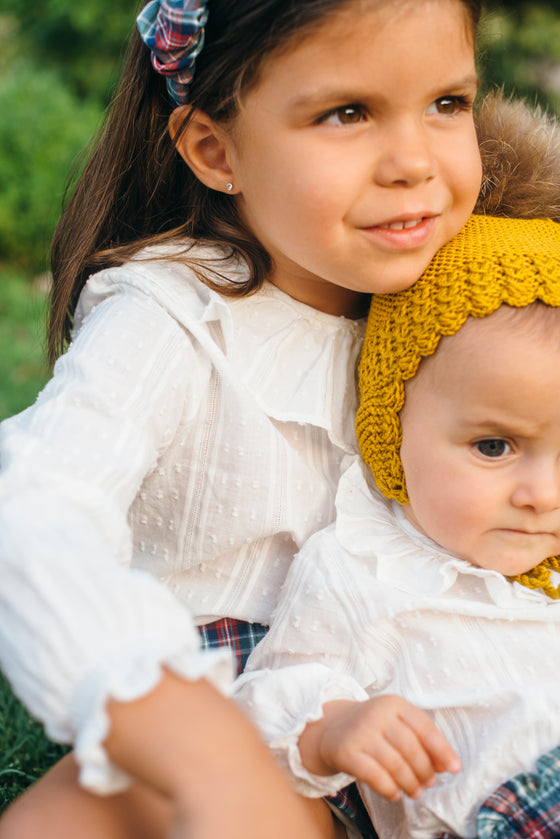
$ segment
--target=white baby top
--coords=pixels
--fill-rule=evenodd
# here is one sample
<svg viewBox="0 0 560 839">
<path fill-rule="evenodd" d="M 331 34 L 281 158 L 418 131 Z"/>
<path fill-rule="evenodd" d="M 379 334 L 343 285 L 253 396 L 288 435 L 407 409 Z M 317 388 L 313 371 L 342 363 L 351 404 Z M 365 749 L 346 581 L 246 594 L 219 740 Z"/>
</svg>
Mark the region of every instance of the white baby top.
<svg viewBox="0 0 560 839">
<path fill-rule="evenodd" d="M 225 616 L 268 623 L 290 561 L 308 536 L 334 519 L 334 499 L 342 458 L 356 449 L 354 426 L 355 397 L 354 372 L 364 324 L 317 312 L 268 284 L 254 296 L 230 300 L 208 289 L 184 263 L 136 259 L 123 267 L 104 271 L 90 278 L 79 303 L 72 346 L 56 365 L 54 377 L 31 408 L 2 424 L 0 435 L 0 663 L 17 693 L 54 739 L 75 743 L 84 784 L 105 793 L 122 787 L 128 780 L 110 766 L 100 744 L 108 730 L 104 709 L 107 698 L 134 699 L 157 684 L 162 663 L 193 679 L 204 673 L 223 687 L 230 676 L 229 656 L 200 654 L 195 625 Z M 221 260 L 217 269 L 235 279 L 248 273 L 244 264 Z M 195 256 L 218 259 L 219 251 L 196 250 Z"/>
<path fill-rule="evenodd" d="M 391 803 L 364 787 L 359 787 L 380 839 L 428 839 L 447 831 L 466 838 L 476 836 L 475 822 L 478 808 L 493 790 L 520 771 L 534 771 L 537 758 L 560 743 L 560 694 L 556 664 L 560 651 L 560 602 L 511 582 L 496 572 L 480 569 L 444 551 L 407 522 L 400 507 L 368 489 L 365 466 L 357 459 L 341 479 L 337 502 L 337 523 L 314 535 L 292 564 L 270 632 L 252 654 L 236 689 L 236 697 L 295 776 L 301 793 L 311 796 L 331 794 L 354 779 L 344 774 L 327 777 L 313 776 L 303 768 L 296 743 L 307 722 L 320 718 L 322 703 L 341 698 L 363 700 L 375 694 L 397 693 L 428 712 L 462 759 L 463 769 L 458 775 L 445 774 L 419 799 Z"/>
</svg>

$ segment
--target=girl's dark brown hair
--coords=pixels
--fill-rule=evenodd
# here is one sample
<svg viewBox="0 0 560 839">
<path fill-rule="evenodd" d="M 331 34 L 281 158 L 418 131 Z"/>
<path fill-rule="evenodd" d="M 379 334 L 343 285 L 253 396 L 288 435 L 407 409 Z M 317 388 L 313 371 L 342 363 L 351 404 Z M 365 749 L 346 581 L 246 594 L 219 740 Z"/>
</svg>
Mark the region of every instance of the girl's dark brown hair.
<svg viewBox="0 0 560 839">
<path fill-rule="evenodd" d="M 53 363 L 69 339 L 77 300 L 90 273 L 123 263 L 145 245 L 180 238 L 219 244 L 244 257 L 249 267 L 249 280 L 240 286 L 215 277 L 222 294 L 244 295 L 259 289 L 270 269 L 270 257 L 241 220 L 232 197 L 210 189 L 198 181 L 176 151 L 168 133 L 168 120 L 173 107 L 167 93 L 165 80 L 152 69 L 149 52 L 135 29 L 129 43 L 120 81 L 98 139 L 55 230 L 51 250 L 53 281 L 49 322 L 48 353 Z M 189 103 L 224 125 L 235 118 L 241 97 L 258 82 L 259 71 L 268 56 L 297 42 L 339 8 L 356 0 L 209 0 L 209 17 L 205 35 L 205 45 L 196 63 L 196 71 L 189 93 Z M 474 33 L 481 14 L 481 0 L 460 0 L 470 16 Z M 202 277 L 209 286 L 214 285 L 207 272 Z"/>
</svg>

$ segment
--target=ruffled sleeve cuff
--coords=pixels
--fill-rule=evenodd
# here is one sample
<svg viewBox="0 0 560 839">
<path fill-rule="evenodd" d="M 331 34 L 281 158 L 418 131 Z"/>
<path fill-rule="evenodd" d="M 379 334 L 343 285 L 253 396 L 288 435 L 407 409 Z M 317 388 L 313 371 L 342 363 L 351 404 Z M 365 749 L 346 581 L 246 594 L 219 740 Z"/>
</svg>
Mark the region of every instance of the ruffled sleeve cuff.
<svg viewBox="0 0 560 839">
<path fill-rule="evenodd" d="M 165 654 L 155 649 L 150 651 L 142 650 L 127 656 L 126 660 L 120 659 L 105 663 L 94 672 L 81 684 L 74 697 L 73 710 L 78 729 L 74 752 L 79 768 L 80 784 L 95 793 L 104 795 L 117 793 L 129 787 L 133 780 L 129 775 L 112 763 L 103 745 L 110 728 L 110 721 L 106 708 L 107 702 L 112 699 L 125 702 L 139 699 L 152 691 L 160 681 L 164 667 L 189 681 L 205 678 L 224 694 L 230 693 L 233 680 L 233 663 L 228 650 L 187 650 L 183 649 Z"/>
<path fill-rule="evenodd" d="M 355 780 L 353 776 L 343 772 L 327 776 L 316 775 L 308 771 L 303 764 L 298 745 L 299 738 L 308 724 L 322 718 L 324 704 L 338 700 L 364 701 L 369 698 L 366 692 L 352 677 L 337 673 L 318 663 L 291 666 L 275 670 L 263 670 L 245 674 L 238 679 L 235 685 L 235 698 L 241 706 L 259 728 L 264 738 L 279 761 L 291 773 L 296 791 L 307 797 L 320 797 L 334 794 Z"/>
</svg>

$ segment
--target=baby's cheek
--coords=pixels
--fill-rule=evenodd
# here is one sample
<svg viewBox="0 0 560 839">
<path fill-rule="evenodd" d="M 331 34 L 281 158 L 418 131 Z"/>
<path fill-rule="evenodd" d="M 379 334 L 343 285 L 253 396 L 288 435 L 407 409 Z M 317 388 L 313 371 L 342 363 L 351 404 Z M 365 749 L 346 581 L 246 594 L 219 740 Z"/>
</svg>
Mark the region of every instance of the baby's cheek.
<svg viewBox="0 0 560 839">
<path fill-rule="evenodd" d="M 466 495 L 463 486 L 448 475 L 447 480 L 434 486 L 430 495 L 425 497 L 423 504 L 422 517 L 425 523 L 423 528 L 429 537 L 448 550 L 459 555 L 463 556 L 475 548 L 480 534 L 485 505 L 474 495 Z"/>
</svg>

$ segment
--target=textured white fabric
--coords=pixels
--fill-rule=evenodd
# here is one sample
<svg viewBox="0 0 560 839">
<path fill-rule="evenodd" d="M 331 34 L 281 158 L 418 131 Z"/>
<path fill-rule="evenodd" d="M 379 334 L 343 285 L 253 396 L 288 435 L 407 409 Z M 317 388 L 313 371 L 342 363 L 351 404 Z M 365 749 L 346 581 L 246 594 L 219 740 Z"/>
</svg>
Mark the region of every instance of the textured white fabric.
<svg viewBox="0 0 560 839">
<path fill-rule="evenodd" d="M 195 625 L 226 616 L 268 623 L 293 554 L 309 535 L 333 519 L 335 492 L 343 457 L 356 450 L 353 422 L 355 406 L 354 369 L 364 324 L 320 313 L 294 300 L 269 284 L 253 296 L 231 301 L 208 289 L 185 263 L 156 260 L 157 252 L 91 277 L 79 302 L 72 346 L 56 365 L 54 377 L 31 408 L 0 426 L 0 662 L 16 692 L 55 740 L 75 742 L 84 784 L 104 793 L 121 788 L 128 780 L 110 766 L 100 745 L 107 731 L 106 698 L 134 699 L 156 686 L 163 664 L 192 679 L 205 673 L 226 691 L 231 680 L 229 656 L 200 653 Z M 246 271 L 243 265 L 221 261 L 219 270 L 236 277 Z M 219 259 L 218 251 L 196 251 L 193 256 Z"/>
<path fill-rule="evenodd" d="M 367 487 L 367 468 L 356 458 L 341 479 L 337 500 L 337 522 L 312 537 L 293 562 L 269 633 L 251 655 L 246 672 L 237 682 L 236 697 L 298 780 L 299 789 L 308 796 L 330 794 L 340 781 L 307 774 L 297 754 L 297 740 L 307 720 L 318 719 L 325 697 L 361 700 L 380 693 L 396 693 L 427 710 L 462 759 L 463 769 L 458 775 L 444 774 L 418 801 L 388 802 L 364 788 L 360 789 L 381 839 L 429 839 L 447 830 L 462 837 L 474 837 L 476 812 L 490 792 L 521 770 L 534 771 L 537 758 L 560 743 L 560 695 L 556 665 L 560 651 L 560 602 L 513 583 L 496 572 L 480 569 L 450 554 L 413 529 L 398 506 Z"/>
</svg>

